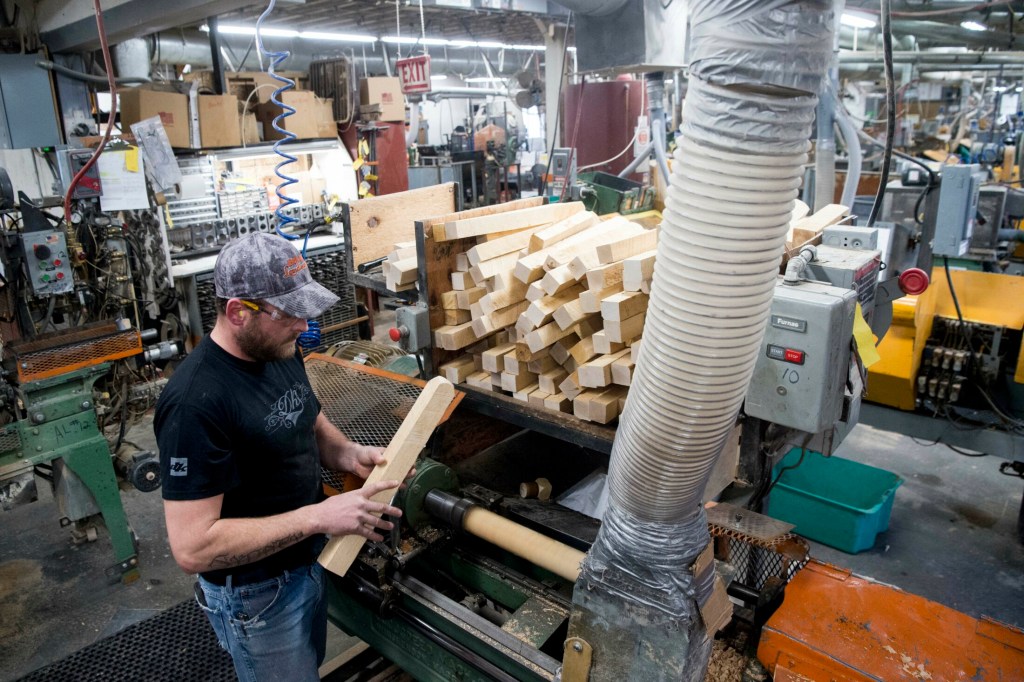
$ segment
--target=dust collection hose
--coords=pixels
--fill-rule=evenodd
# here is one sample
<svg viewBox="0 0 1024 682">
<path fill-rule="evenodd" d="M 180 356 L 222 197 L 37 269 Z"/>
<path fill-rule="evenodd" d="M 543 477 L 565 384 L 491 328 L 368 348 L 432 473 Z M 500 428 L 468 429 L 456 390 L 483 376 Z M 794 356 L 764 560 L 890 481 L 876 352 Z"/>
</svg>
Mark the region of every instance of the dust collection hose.
<svg viewBox="0 0 1024 682">
<path fill-rule="evenodd" d="M 295 134 L 283 127 L 284 119 L 296 113 L 296 109 L 282 102 L 280 98 L 281 94 L 295 87 L 294 81 L 277 73 L 276 69 L 290 56 L 290 51 L 270 51 L 265 48 L 262 38 L 262 23 L 275 7 L 276 0 L 270 0 L 267 7 L 257 20 L 256 37 L 259 52 L 269 58 L 268 76 L 283 84 L 272 92 L 270 100 L 282 110 L 272 121 L 272 127 L 283 136 L 274 142 L 273 151 L 283 159 L 275 166 L 275 173 L 281 181 L 276 188 L 276 194 L 279 200 L 275 213 L 277 220 L 276 231 L 278 235 L 289 240 L 295 240 L 300 237 L 282 231 L 289 224 L 298 221 L 284 212 L 287 207 L 300 201 L 282 192 L 284 188 L 298 182 L 296 178 L 283 172 L 284 167 L 297 161 L 296 157 L 283 150 L 282 146 L 298 138 Z M 297 341 L 300 347 L 309 350 L 319 347 L 322 342 L 320 325 L 317 320 L 309 319 L 307 323 L 307 330 L 300 334 Z M 305 258 L 311 229 L 305 235 L 301 254 Z"/>
<path fill-rule="evenodd" d="M 816 101 L 831 51 L 832 12 L 829 1 L 771 2 L 699 0 L 691 5 L 693 48 L 682 138 L 668 191 L 641 357 L 615 440 L 610 471 L 610 490 L 613 502 L 644 520 L 672 522 L 698 514 L 704 483 L 740 409 L 760 347 L 792 208 L 800 183 Z"/>
<path fill-rule="evenodd" d="M 609 470 L 609 505 L 574 592 L 570 635 L 599 637 L 610 628 L 616 632 L 600 657 L 595 654 L 591 680 L 643 679 L 703 680 L 712 644 L 697 610 L 713 588 L 713 570 L 694 576 L 690 568 L 710 541 L 701 502 L 704 486 L 741 407 L 761 347 L 791 213 L 801 180 L 817 99 L 832 51 L 835 16 L 830 0 L 692 0 L 690 4 L 690 76 L 681 137 L 668 187 L 640 358 L 613 446 Z M 635 653 L 643 647 L 663 647 L 656 661 Z M 641 608 L 648 626 L 640 630 L 631 614 Z M 663 631 L 676 633 L 651 643 Z"/>
</svg>

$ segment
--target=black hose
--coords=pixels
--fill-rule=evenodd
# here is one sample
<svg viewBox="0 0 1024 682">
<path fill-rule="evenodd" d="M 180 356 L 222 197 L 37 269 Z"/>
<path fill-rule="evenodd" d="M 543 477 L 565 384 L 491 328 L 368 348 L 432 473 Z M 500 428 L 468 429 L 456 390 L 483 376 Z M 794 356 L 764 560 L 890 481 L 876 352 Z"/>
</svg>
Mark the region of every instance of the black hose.
<svg viewBox="0 0 1024 682">
<path fill-rule="evenodd" d="M 44 69 L 57 72 L 74 79 L 92 83 L 108 84 L 107 77 L 96 76 L 72 69 L 48 60 L 41 60 L 36 62 L 37 66 Z M 125 77 L 125 78 L 115 78 L 116 85 L 140 84 L 153 82 L 147 77 Z"/>
<path fill-rule="evenodd" d="M 883 55 L 886 84 L 887 132 L 879 187 L 865 227 L 873 227 L 880 211 L 888 180 L 894 143 L 894 136 L 896 131 L 895 90 L 893 69 L 891 19 L 890 0 L 881 0 L 881 30 L 883 41 Z"/>
</svg>

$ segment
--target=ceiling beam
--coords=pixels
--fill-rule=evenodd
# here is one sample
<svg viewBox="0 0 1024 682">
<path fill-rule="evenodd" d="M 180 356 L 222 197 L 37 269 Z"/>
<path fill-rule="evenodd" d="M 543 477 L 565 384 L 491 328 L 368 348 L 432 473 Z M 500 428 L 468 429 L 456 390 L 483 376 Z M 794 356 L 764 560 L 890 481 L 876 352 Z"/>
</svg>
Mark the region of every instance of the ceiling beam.
<svg viewBox="0 0 1024 682">
<path fill-rule="evenodd" d="M 110 44 L 115 44 L 131 38 L 201 22 L 210 17 L 233 11 L 252 4 L 250 0 L 175 0 L 161 4 L 159 10 L 155 10 L 152 0 L 127 0 L 103 11 L 104 22 Z M 90 10 L 83 18 L 80 11 L 67 11 L 63 9 L 50 13 L 48 22 L 40 24 L 45 28 L 40 35 L 42 42 L 54 53 L 96 50 L 100 47 L 94 16 Z M 65 6 L 70 5 L 74 8 L 89 4 L 79 1 L 70 3 L 56 3 Z"/>
</svg>

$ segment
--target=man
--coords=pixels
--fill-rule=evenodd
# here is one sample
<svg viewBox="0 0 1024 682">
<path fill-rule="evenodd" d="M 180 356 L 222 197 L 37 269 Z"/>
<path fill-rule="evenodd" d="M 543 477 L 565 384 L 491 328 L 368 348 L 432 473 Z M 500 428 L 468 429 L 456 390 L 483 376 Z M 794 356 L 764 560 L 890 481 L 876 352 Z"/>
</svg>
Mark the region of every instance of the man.
<svg viewBox="0 0 1024 682">
<path fill-rule="evenodd" d="M 218 314 L 215 326 L 172 376 L 158 404 L 154 423 L 160 451 L 165 515 L 171 549 L 177 563 L 187 572 L 200 574 L 195 593 L 224 648 L 231 654 L 239 680 L 318 680 L 317 669 L 324 656 L 326 621 L 323 569 L 315 561 L 325 542 L 324 535 L 357 534 L 379 542 L 393 524 L 377 516 L 382 513 L 397 517 L 401 510 L 369 499 L 378 492 L 399 487 L 399 481 L 388 481 L 324 499 L 319 466 L 365 477 L 383 460 L 382 450 L 351 442 L 325 418 L 312 391 L 295 342 L 308 323 L 338 301 L 336 296 L 313 280 L 304 259 L 288 241 L 277 235 L 254 233 L 233 241 L 223 248 L 214 267 Z"/>
</svg>

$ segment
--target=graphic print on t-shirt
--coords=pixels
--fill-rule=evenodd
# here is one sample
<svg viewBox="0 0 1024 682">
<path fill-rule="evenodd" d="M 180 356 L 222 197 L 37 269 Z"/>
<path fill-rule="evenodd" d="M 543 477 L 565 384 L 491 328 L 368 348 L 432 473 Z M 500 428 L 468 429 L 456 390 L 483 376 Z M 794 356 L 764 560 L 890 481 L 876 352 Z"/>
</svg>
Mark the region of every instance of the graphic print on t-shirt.
<svg viewBox="0 0 1024 682">
<path fill-rule="evenodd" d="M 297 382 L 273 404 L 270 413 L 265 419 L 267 433 L 273 433 L 283 426 L 289 429 L 295 426 L 311 395 L 310 387 Z"/>
</svg>

